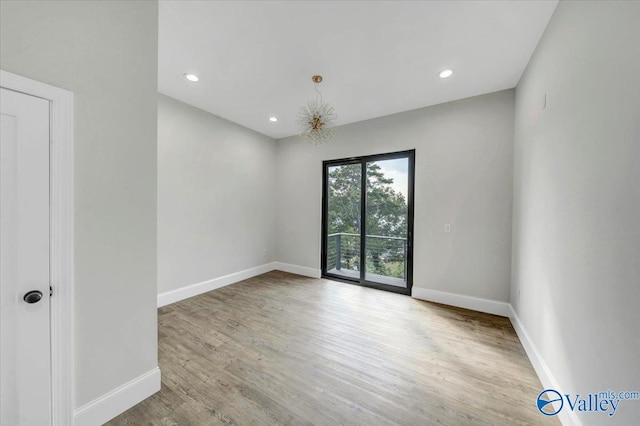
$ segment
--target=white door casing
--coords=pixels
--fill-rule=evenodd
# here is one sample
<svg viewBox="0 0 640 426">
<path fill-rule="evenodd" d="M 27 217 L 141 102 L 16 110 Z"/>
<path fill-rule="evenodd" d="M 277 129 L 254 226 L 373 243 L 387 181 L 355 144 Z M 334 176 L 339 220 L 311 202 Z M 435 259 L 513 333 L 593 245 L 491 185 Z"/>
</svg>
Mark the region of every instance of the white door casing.
<svg viewBox="0 0 640 426">
<path fill-rule="evenodd" d="M 49 101 L 50 117 L 49 121 L 50 197 L 49 201 L 50 221 L 50 282 L 53 287 L 53 296 L 49 299 L 51 327 L 50 331 L 51 375 L 51 423 L 55 426 L 72 426 L 74 422 L 74 336 L 73 259 L 74 245 L 73 208 L 74 204 L 73 189 L 73 93 L 63 89 L 0 70 L 0 87 Z"/>
<path fill-rule="evenodd" d="M 2 325 L 0 329 L 0 373 L 2 384 L 0 389 L 1 421 L 3 425 L 27 424 L 32 425 L 49 425 L 51 420 L 51 369 L 49 285 L 50 280 L 49 179 L 49 151 L 50 113 L 48 100 L 0 88 L 1 119 L 0 158 L 0 313 Z M 33 303 L 28 303 L 23 296 L 32 291 Z"/>
</svg>

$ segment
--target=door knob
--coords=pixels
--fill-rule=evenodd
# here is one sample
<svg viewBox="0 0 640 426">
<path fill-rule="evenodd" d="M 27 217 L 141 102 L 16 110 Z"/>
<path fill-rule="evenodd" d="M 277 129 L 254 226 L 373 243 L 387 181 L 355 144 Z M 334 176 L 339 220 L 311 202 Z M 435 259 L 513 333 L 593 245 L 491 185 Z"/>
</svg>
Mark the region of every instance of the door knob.
<svg viewBox="0 0 640 426">
<path fill-rule="evenodd" d="M 39 291 L 35 290 L 27 292 L 22 299 L 27 303 L 31 304 L 36 303 L 40 301 L 43 295 L 43 293 Z"/>
</svg>

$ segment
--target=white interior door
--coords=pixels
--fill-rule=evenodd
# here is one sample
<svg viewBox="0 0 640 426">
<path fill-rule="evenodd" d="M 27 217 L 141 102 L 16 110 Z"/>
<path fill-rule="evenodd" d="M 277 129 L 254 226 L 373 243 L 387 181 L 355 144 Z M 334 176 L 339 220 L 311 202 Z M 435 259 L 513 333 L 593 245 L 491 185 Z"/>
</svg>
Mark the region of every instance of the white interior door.
<svg viewBox="0 0 640 426">
<path fill-rule="evenodd" d="M 50 262 L 49 203 L 49 101 L 0 88 L 1 117 L 0 128 L 0 359 L 0 422 L 1 426 L 30 425 L 49 425 L 51 420 L 51 377 L 49 269 Z"/>
</svg>

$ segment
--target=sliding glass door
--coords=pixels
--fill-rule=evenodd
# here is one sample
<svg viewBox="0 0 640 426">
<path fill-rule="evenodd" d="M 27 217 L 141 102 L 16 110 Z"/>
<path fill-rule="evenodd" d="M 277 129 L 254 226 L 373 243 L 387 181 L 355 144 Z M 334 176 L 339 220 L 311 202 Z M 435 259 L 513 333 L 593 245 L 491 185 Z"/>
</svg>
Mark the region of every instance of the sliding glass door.
<svg viewBox="0 0 640 426">
<path fill-rule="evenodd" d="M 323 173 L 323 219 L 322 272 L 325 277 L 410 295 L 412 268 L 413 193 L 414 150 L 394 153 L 328 161 L 324 162 Z"/>
</svg>

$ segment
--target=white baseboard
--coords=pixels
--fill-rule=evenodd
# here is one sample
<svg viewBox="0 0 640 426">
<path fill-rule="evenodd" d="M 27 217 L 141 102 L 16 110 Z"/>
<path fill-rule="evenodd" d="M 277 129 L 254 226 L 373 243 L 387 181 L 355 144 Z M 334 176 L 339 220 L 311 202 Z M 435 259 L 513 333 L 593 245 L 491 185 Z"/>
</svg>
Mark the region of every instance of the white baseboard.
<svg viewBox="0 0 640 426">
<path fill-rule="evenodd" d="M 160 390 L 161 386 L 161 370 L 157 367 L 126 383 L 79 408 L 74 411 L 74 426 L 98 426 L 103 424 Z"/>
<path fill-rule="evenodd" d="M 559 391 L 562 389 L 553 375 L 547 364 L 544 360 L 532 339 L 530 337 L 524 326 L 510 303 L 509 308 L 510 313 L 509 318 L 524 349 L 543 387 L 540 391 L 544 389 L 555 389 Z M 562 424 L 568 426 L 583 426 L 575 412 L 568 410 L 563 410 L 558 413 L 558 417 Z"/>
<path fill-rule="evenodd" d="M 320 270 L 281 262 L 272 262 L 255 267 L 202 282 L 182 287 L 178 289 L 158 294 L 157 299 L 157 305 L 160 307 L 192 297 L 247 279 L 275 270 L 282 271 L 314 278 L 320 278 Z"/>
<path fill-rule="evenodd" d="M 299 275 L 306 276 L 313 278 L 320 278 L 321 274 L 319 269 L 312 268 L 280 262 L 273 262 L 273 269 Z"/>
<path fill-rule="evenodd" d="M 507 317 L 510 315 L 510 306 L 508 303 L 458 294 L 422 288 L 420 287 L 412 287 L 412 297 L 423 300 L 477 311 Z"/>
<path fill-rule="evenodd" d="M 158 307 L 160 307 L 186 299 L 210 291 L 271 271 L 275 269 L 273 265 L 277 262 L 272 262 L 238 272 L 195 284 L 185 286 L 178 289 L 162 293 L 157 296 L 157 301 Z"/>
</svg>

